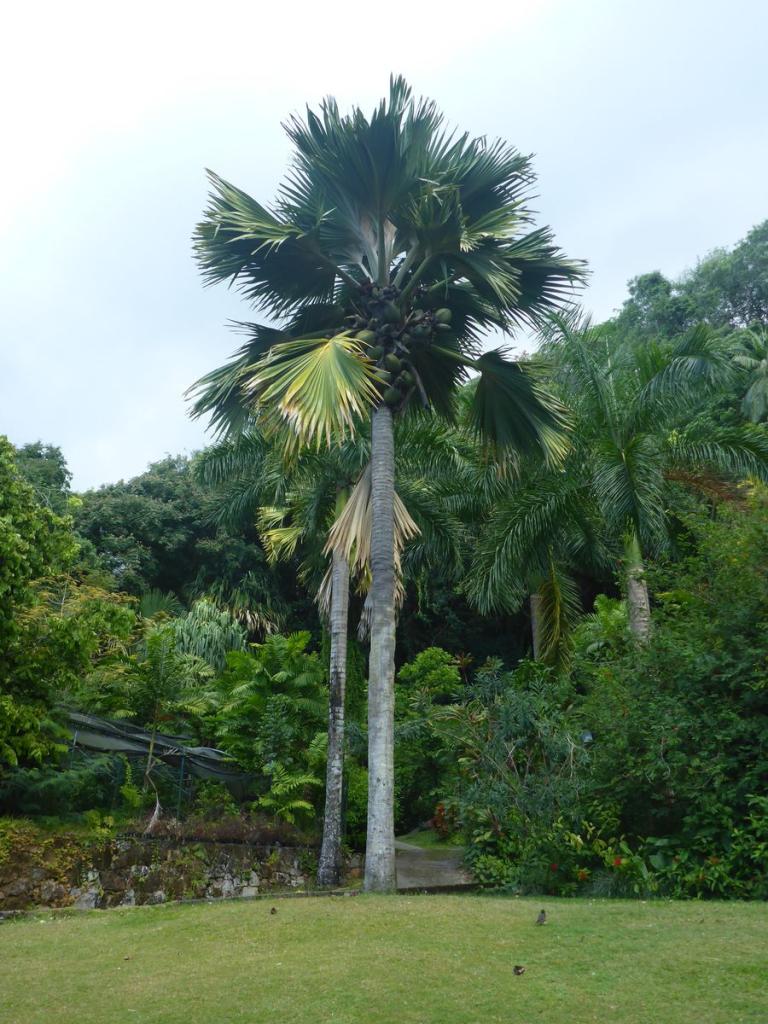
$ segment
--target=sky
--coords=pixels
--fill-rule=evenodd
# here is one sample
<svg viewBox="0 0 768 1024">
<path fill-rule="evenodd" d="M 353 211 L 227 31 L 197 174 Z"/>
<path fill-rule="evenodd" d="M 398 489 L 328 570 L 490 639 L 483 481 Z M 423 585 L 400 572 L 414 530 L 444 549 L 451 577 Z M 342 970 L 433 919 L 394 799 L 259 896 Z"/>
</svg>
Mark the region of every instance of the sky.
<svg viewBox="0 0 768 1024">
<path fill-rule="evenodd" d="M 355 103 L 369 109 L 385 93 L 390 72 L 403 73 L 417 92 L 435 98 L 450 122 L 475 134 L 502 137 L 533 157 L 538 180 L 534 206 L 568 255 L 588 260 L 592 276 L 582 302 L 600 320 L 622 304 L 630 277 L 657 269 L 674 278 L 716 246 L 732 246 L 768 214 L 768 81 L 763 70 L 768 8 L 764 0 L 621 0 L 391 1 L 385 6 L 335 0 L 268 4 L 230 0 L 220 5 L 160 0 L 122 5 L 57 1 L 15 5 L 4 13 L 0 57 L 3 156 L 0 162 L 0 428 L 16 445 L 39 439 L 63 447 L 77 491 L 133 476 L 166 454 L 197 450 L 207 442 L 203 423 L 190 421 L 183 393 L 203 373 L 226 360 L 239 343 L 225 321 L 250 318 L 245 302 L 227 287 L 203 288 L 191 252 L 190 235 L 205 206 L 207 166 L 268 204 L 291 153 L 280 122 L 332 93 L 344 109 Z"/>
</svg>

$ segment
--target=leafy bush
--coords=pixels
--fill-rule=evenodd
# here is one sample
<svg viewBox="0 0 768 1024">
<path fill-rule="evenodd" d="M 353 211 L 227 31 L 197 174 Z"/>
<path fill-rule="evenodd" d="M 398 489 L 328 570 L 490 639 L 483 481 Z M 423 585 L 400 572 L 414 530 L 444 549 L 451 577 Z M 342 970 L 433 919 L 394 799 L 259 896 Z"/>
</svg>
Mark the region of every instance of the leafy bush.
<svg viewBox="0 0 768 1024">
<path fill-rule="evenodd" d="M 763 891 L 765 876 L 748 851 L 761 849 L 759 802 L 768 772 L 768 689 L 765 684 L 765 661 L 768 650 L 768 497 L 762 488 L 750 492 L 741 503 L 719 506 L 714 518 L 700 512 L 687 515 L 688 552 L 680 562 L 660 565 L 648 574 L 658 601 L 651 643 L 638 650 L 612 625 L 605 629 L 607 605 L 597 612 L 604 626 L 593 620 L 577 638 L 572 679 L 579 694 L 573 718 L 593 734 L 587 800 L 616 821 L 616 833 L 625 835 L 633 850 L 642 851 L 662 890 L 677 895 L 755 895 Z"/>
<path fill-rule="evenodd" d="M 368 777 L 368 770 L 349 757 L 345 765 L 345 809 L 346 841 L 351 847 L 359 849 L 364 848 L 366 839 L 367 821 Z"/>
<path fill-rule="evenodd" d="M 196 789 L 192 814 L 208 820 L 213 821 L 230 816 L 236 816 L 239 812 L 238 806 L 225 784 L 212 780 L 206 780 L 199 784 Z"/>
<path fill-rule="evenodd" d="M 267 774 L 270 780 L 268 792 L 262 795 L 256 802 L 256 806 L 269 812 L 277 819 L 293 825 L 307 821 L 314 816 L 314 806 L 307 797 L 311 788 L 321 786 L 321 780 L 307 772 L 290 772 L 281 764 L 274 764 L 267 767 Z"/>
<path fill-rule="evenodd" d="M 450 730 L 458 758 L 459 771 L 455 799 L 458 816 L 469 838 L 468 861 L 485 884 L 514 885 L 523 889 L 549 889 L 549 866 L 552 862 L 549 839 L 552 828 L 562 817 L 577 817 L 585 756 L 582 745 L 572 736 L 563 703 L 571 694 L 546 667 L 525 663 L 514 673 L 503 673 L 499 662 L 488 662 L 478 673 L 467 703 L 444 709 L 441 717 L 443 728 Z"/>
<path fill-rule="evenodd" d="M 402 666 L 398 674 L 395 696 L 396 730 L 395 765 L 396 823 L 400 830 L 406 831 L 432 817 L 437 803 L 444 796 L 452 758 L 450 748 L 436 726 L 440 708 L 457 699 L 463 685 L 456 659 L 444 649 L 430 647 Z"/>
</svg>

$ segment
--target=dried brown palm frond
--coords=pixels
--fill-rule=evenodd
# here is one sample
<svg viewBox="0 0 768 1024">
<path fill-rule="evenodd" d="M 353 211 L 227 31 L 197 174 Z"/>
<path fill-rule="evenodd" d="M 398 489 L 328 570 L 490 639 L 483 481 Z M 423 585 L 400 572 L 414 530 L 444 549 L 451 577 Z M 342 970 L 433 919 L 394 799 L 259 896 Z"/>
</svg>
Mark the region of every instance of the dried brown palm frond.
<svg viewBox="0 0 768 1024">
<path fill-rule="evenodd" d="M 367 593 L 370 580 L 372 509 L 372 490 L 371 469 L 369 464 L 359 478 L 342 511 L 331 527 L 324 549 L 324 555 L 331 555 L 335 549 L 344 555 L 349 564 L 351 576 L 357 580 L 360 591 Z M 404 597 L 401 558 L 405 544 L 421 532 L 399 495 L 394 495 L 396 607 L 401 608 Z M 331 573 L 330 566 L 318 590 L 317 599 L 322 615 L 326 615 L 330 605 L 331 587 Z M 367 636 L 370 624 L 370 611 L 367 600 L 364 607 L 358 632 L 361 637 Z"/>
</svg>

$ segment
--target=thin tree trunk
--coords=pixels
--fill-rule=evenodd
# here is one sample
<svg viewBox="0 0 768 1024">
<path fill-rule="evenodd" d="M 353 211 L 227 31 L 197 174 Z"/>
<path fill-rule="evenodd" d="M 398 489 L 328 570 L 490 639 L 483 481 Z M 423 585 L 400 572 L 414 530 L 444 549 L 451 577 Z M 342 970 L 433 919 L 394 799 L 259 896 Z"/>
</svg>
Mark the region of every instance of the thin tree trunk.
<svg viewBox="0 0 768 1024">
<path fill-rule="evenodd" d="M 539 660 L 541 653 L 541 613 L 542 595 L 538 592 L 533 592 L 530 596 L 530 604 L 531 626 L 533 653 L 534 660 Z"/>
<path fill-rule="evenodd" d="M 330 653 L 328 741 L 325 806 L 322 841 L 318 871 L 318 884 L 322 886 L 335 886 L 341 882 L 342 866 L 341 846 L 343 829 L 342 806 L 344 755 L 345 705 L 349 593 L 349 568 L 347 559 L 341 552 L 333 551 L 330 620 Z"/>
<path fill-rule="evenodd" d="M 394 835 L 394 716 L 395 590 L 394 547 L 394 445 L 392 412 L 382 403 L 373 414 L 371 453 L 372 488 L 371 584 L 372 610 L 368 697 L 368 819 L 364 887 L 366 891 L 392 892 L 396 886 Z"/>
<path fill-rule="evenodd" d="M 156 739 L 157 724 L 154 721 L 152 729 L 146 768 L 144 777 L 143 792 L 146 792 L 150 785 L 154 791 L 156 802 L 155 807 L 152 815 L 144 831 L 144 834 L 151 834 L 154 830 L 160 818 L 161 808 L 158 791 L 151 776 L 153 765 L 153 758 Z"/>
<path fill-rule="evenodd" d="M 151 779 L 150 777 L 153 765 L 152 766 L 156 737 L 156 723 L 153 723 L 151 734 L 146 766 L 144 775 L 143 786 L 143 790 L 145 793 L 151 783 Z"/>
<path fill-rule="evenodd" d="M 649 640 L 651 624 L 649 593 L 644 574 L 644 566 L 640 546 L 636 534 L 632 534 L 628 539 L 625 548 L 628 619 L 630 631 L 638 642 L 645 643 Z"/>
</svg>

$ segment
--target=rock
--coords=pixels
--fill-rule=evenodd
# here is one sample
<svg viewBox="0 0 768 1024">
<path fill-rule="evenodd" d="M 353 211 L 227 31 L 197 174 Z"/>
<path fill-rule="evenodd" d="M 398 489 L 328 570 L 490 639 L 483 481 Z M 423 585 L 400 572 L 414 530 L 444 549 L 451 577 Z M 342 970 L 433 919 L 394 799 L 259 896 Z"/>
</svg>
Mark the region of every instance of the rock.
<svg viewBox="0 0 768 1024">
<path fill-rule="evenodd" d="M 67 892 L 64 886 L 58 883 L 53 879 L 46 879 L 40 887 L 40 898 L 44 904 L 50 904 L 57 903 L 65 897 Z"/>
<path fill-rule="evenodd" d="M 120 892 L 125 891 L 128 887 L 128 881 L 125 876 L 116 871 L 104 871 L 101 875 L 101 883 L 102 889 L 106 892 Z"/>
<path fill-rule="evenodd" d="M 112 863 L 113 869 L 122 869 L 136 865 L 142 860 L 143 854 L 142 846 L 133 842 L 127 843 L 123 842 L 117 846 L 117 852 L 113 859 Z"/>
<path fill-rule="evenodd" d="M 32 887 L 30 879 L 24 877 L 20 877 L 11 881 L 5 885 L 2 891 L 2 897 L 13 897 L 25 895 L 29 892 Z"/>
<path fill-rule="evenodd" d="M 73 905 L 76 909 L 85 910 L 91 910 L 96 909 L 99 904 L 100 898 L 100 894 L 98 890 L 91 888 L 83 890 L 76 888 L 70 891 L 70 895 L 77 893 Z"/>
<path fill-rule="evenodd" d="M 275 889 L 299 889 L 310 884 L 312 872 L 306 869 L 306 852 L 274 844 L 267 847 L 218 843 L 197 843 L 193 846 L 172 842 L 161 846 L 126 838 L 94 851 L 83 849 L 78 862 L 82 872 L 62 884 L 57 875 L 58 863 L 52 858 L 48 868 L 43 864 L 16 866 L 17 874 L 0 887 L 0 907 L 4 911 L 25 909 L 31 906 L 74 906 L 81 910 L 151 903 L 161 903 L 193 896 L 213 898 L 254 897 Z M 351 859 L 350 868 L 357 866 Z"/>
<path fill-rule="evenodd" d="M 163 887 L 163 873 L 156 868 L 140 872 L 143 878 L 143 886 L 145 890 L 157 891 Z"/>
</svg>

